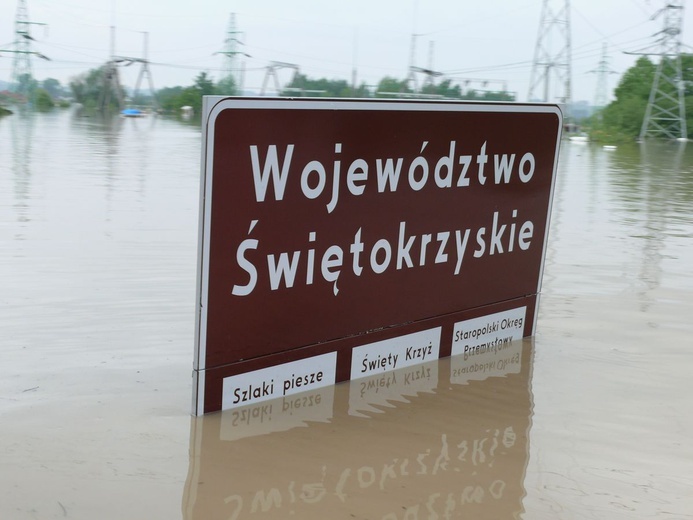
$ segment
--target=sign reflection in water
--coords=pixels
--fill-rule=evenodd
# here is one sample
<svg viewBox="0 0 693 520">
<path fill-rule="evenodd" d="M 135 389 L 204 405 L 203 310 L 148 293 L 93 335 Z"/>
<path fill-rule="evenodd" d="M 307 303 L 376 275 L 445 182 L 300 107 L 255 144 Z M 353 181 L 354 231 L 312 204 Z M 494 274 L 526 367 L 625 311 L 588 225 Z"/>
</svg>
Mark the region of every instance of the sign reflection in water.
<svg viewBox="0 0 693 520">
<path fill-rule="evenodd" d="M 413 519 L 457 517 L 511 519 L 523 512 L 524 480 L 528 458 L 532 405 L 531 382 L 533 340 L 525 338 L 479 356 L 456 356 L 301 394 L 191 419 L 191 458 L 183 505 L 185 520 L 261 518 L 342 518 Z"/>
</svg>

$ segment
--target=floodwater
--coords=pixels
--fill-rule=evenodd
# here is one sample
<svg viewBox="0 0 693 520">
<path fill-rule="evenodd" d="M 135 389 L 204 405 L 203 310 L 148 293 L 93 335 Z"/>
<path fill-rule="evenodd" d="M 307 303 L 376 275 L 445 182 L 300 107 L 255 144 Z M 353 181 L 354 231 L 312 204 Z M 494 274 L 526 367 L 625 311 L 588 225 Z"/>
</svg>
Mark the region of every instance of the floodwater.
<svg viewBox="0 0 693 520">
<path fill-rule="evenodd" d="M 609 152 L 596 145 L 565 142 L 562 147 L 537 334 L 476 365 L 454 358 L 234 411 L 197 418 L 190 417 L 193 344 L 200 133 L 196 126 L 158 118 L 100 121 L 65 112 L 0 118 L 0 519 L 176 519 L 191 520 L 288 518 L 413 520 L 459 518 L 490 519 L 693 519 L 693 145 L 663 143 L 623 146 Z"/>
</svg>

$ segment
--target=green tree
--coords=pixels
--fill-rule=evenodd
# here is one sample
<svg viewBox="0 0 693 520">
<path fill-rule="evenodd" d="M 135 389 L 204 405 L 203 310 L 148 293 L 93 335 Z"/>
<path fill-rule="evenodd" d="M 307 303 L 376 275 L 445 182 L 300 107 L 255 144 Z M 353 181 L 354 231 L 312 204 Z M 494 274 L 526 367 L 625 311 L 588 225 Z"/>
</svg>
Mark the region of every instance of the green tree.
<svg viewBox="0 0 693 520">
<path fill-rule="evenodd" d="M 38 82 L 29 74 L 26 73 L 19 76 L 18 81 L 18 85 L 17 92 L 27 100 L 31 100 L 35 91 L 38 87 Z"/>
<path fill-rule="evenodd" d="M 177 111 L 184 105 L 179 104 L 179 99 L 184 89 L 181 85 L 174 87 L 168 87 L 161 89 L 157 92 L 157 97 L 160 106 L 163 111 L 169 113 Z"/>
<path fill-rule="evenodd" d="M 352 89 L 352 93 L 351 95 L 352 97 L 361 98 L 367 98 L 372 97 L 372 95 L 367 85 L 363 82 L 355 89 L 356 90 Z"/>
<path fill-rule="evenodd" d="M 195 114 L 200 114 L 202 107 L 202 97 L 206 95 L 211 95 L 215 94 L 215 88 L 214 83 L 207 73 L 204 71 L 197 75 L 192 86 L 185 88 L 181 93 L 177 101 L 177 108 L 185 106 L 191 106 Z"/>
<path fill-rule="evenodd" d="M 614 91 L 615 100 L 591 119 L 591 137 L 596 140 L 633 140 L 639 135 L 642 125 L 647 104 L 655 73 L 655 66 L 645 55 L 636 60 L 636 64 L 625 72 Z"/>
<path fill-rule="evenodd" d="M 299 97 L 303 96 L 314 97 L 331 97 L 335 98 L 352 97 L 369 97 L 369 93 L 365 84 L 361 84 L 358 88 L 354 89 L 346 80 L 321 78 L 317 79 L 308 78 L 306 75 L 298 73 L 293 77 L 291 82 L 284 88 L 280 95 L 287 97 Z"/>
<path fill-rule="evenodd" d="M 106 65 L 98 68 L 92 69 L 73 78 L 69 81 L 69 87 L 76 102 L 80 103 L 88 111 L 97 110 L 104 85 L 104 77 Z M 117 96 L 114 94 L 110 96 L 110 102 L 111 108 L 117 108 Z M 121 86 L 121 94 L 124 99 L 125 94 Z"/>
<path fill-rule="evenodd" d="M 408 86 L 407 80 L 399 80 L 393 77 L 385 76 L 378 84 L 376 91 L 376 96 L 381 97 L 398 97 L 398 94 L 411 94 L 412 90 Z"/>
<path fill-rule="evenodd" d="M 202 106 L 202 95 L 199 89 L 195 86 L 191 86 L 183 89 L 183 90 L 176 100 L 177 110 L 185 106 L 191 106 L 195 114 L 200 114 Z"/>
<path fill-rule="evenodd" d="M 129 101 L 128 104 L 135 107 L 140 107 L 156 105 L 158 103 L 158 99 L 154 99 L 149 91 L 139 91 L 136 96 L 132 96 Z"/>
<path fill-rule="evenodd" d="M 453 85 L 451 79 L 444 79 L 436 85 L 436 84 L 424 86 L 421 93 L 430 95 L 439 96 L 446 99 L 459 99 L 462 97 L 460 85 Z"/>
<path fill-rule="evenodd" d="M 193 85 L 186 87 L 179 86 L 173 87 L 168 87 L 158 90 L 156 96 L 160 107 L 164 112 L 174 114 L 179 114 L 182 107 L 188 106 L 192 108 L 195 114 L 200 114 L 202 107 L 202 97 L 206 95 L 234 95 L 232 94 L 227 94 L 234 83 L 221 80 L 220 85 L 215 86 L 213 81 L 206 72 L 202 72 L 194 78 Z"/>
<path fill-rule="evenodd" d="M 229 75 L 224 78 L 218 81 L 215 87 L 215 92 L 217 95 L 230 96 L 234 96 L 238 95 L 238 91 L 235 80 L 232 75 Z"/>
<path fill-rule="evenodd" d="M 485 101 L 506 101 L 513 102 L 516 100 L 514 94 L 510 92 L 504 91 L 485 91 L 482 98 Z"/>
<path fill-rule="evenodd" d="M 647 100 L 650 93 L 655 73 L 656 67 L 647 56 L 641 56 L 632 67 L 625 72 L 614 91 L 614 95 L 617 101 L 632 96 Z"/>
<path fill-rule="evenodd" d="M 37 110 L 42 111 L 46 111 L 50 110 L 54 108 L 55 104 L 52 97 L 47 90 L 42 88 L 38 88 L 34 93 L 33 97 L 35 106 Z"/>
<path fill-rule="evenodd" d="M 203 71 L 196 76 L 193 87 L 195 89 L 199 92 L 201 96 L 208 95 L 213 95 L 215 92 L 215 88 L 214 83 L 207 73 Z"/>
<path fill-rule="evenodd" d="M 54 100 L 64 96 L 65 91 L 61 84 L 57 79 L 51 78 L 47 78 L 41 82 L 41 86 Z"/>
<path fill-rule="evenodd" d="M 684 96 L 687 128 L 688 132 L 688 138 L 693 138 L 693 55 L 691 54 L 681 55 L 681 63 L 684 88 Z"/>
</svg>

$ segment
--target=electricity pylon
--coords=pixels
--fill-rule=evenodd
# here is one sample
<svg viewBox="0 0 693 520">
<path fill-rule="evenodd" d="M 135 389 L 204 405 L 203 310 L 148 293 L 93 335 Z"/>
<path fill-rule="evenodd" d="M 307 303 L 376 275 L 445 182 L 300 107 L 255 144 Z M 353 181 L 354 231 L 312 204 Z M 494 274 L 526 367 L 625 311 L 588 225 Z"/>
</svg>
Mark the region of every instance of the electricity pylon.
<svg viewBox="0 0 693 520">
<path fill-rule="evenodd" d="M 607 51 L 607 44 L 603 42 L 602 51 L 602 55 L 600 60 L 596 69 L 588 72 L 597 74 L 597 83 L 595 92 L 594 105 L 595 109 L 599 110 L 605 107 L 608 103 L 608 95 L 607 80 L 609 74 L 616 74 L 616 71 L 611 70 Z"/>
<path fill-rule="evenodd" d="M 222 69 L 223 79 L 231 78 L 237 90 L 242 93 L 244 80 L 242 72 L 244 66 L 239 66 L 239 56 L 252 57 L 238 48 L 243 44 L 241 38 L 242 32 L 237 30 L 236 23 L 235 13 L 231 13 L 226 38 L 224 42 L 224 50 L 214 53 L 224 55 L 224 61 Z"/>
<path fill-rule="evenodd" d="M 158 108 L 151 70 L 149 69 L 148 50 L 148 32 L 143 32 L 144 39 L 143 50 L 143 57 L 139 58 L 113 55 L 103 68 L 102 77 L 102 88 L 99 105 L 102 111 L 106 109 L 110 102 L 111 92 L 115 92 L 117 97 L 119 108 L 122 109 L 124 105 L 124 101 L 119 76 L 119 66 L 129 66 L 135 63 L 140 63 L 141 67 L 136 82 L 132 97 L 134 101 L 137 98 L 143 78 L 146 76 L 148 81 L 153 108 Z M 111 48 L 113 53 L 115 45 L 114 29 L 112 26 L 112 38 Z"/>
<path fill-rule="evenodd" d="M 681 60 L 681 40 L 684 11 L 684 0 L 667 0 L 665 6 L 653 15 L 652 20 L 663 14 L 663 29 L 658 34 L 658 41 L 657 50 L 651 51 L 643 50 L 635 52 L 628 52 L 628 54 L 655 55 L 660 57 L 655 74 L 639 138 L 660 137 L 685 140 L 687 136 L 684 96 L 685 85 L 682 77 Z"/>
<path fill-rule="evenodd" d="M 416 46 L 416 40 L 419 35 L 415 34 L 412 34 L 410 48 L 410 55 L 408 71 L 408 75 L 403 86 L 405 88 L 412 92 L 418 92 L 418 85 L 414 62 L 415 64 Z"/>
<path fill-rule="evenodd" d="M 1 52 L 14 54 L 11 78 L 11 83 L 10 90 L 18 94 L 25 96 L 29 95 L 29 84 L 28 80 L 32 78 L 32 72 L 31 57 L 35 56 L 41 59 L 48 60 L 50 59 L 39 52 L 32 49 L 32 42 L 36 40 L 31 36 L 30 30 L 32 25 L 45 26 L 45 23 L 33 22 L 29 20 L 26 0 L 18 0 L 15 22 L 15 38 L 12 50 L 2 50 Z"/>
<path fill-rule="evenodd" d="M 111 94 L 115 92 L 119 110 L 124 109 L 124 102 L 122 89 L 119 75 L 118 64 L 124 60 L 115 56 L 115 27 L 111 25 L 111 56 L 108 62 L 102 68 L 102 77 L 101 75 L 102 84 L 99 99 L 99 109 L 102 113 L 110 108 Z"/>
<path fill-rule="evenodd" d="M 529 101 L 538 100 L 549 102 L 552 98 L 550 93 L 551 79 L 556 78 L 558 85 L 559 94 L 552 97 L 565 106 L 566 116 L 570 116 L 568 111 L 572 102 L 572 66 L 570 4 L 570 0 L 544 0 L 532 67 L 528 97 Z"/>
<path fill-rule="evenodd" d="M 279 96 L 282 91 L 277 73 L 278 70 L 285 69 L 290 69 L 294 71 L 291 83 L 295 84 L 299 74 L 299 69 L 298 65 L 291 63 L 273 61 L 268 65 L 266 67 L 266 71 L 260 93 L 260 97 L 266 95 L 267 87 L 270 77 L 273 78 L 275 87 L 276 95 Z"/>
<path fill-rule="evenodd" d="M 102 113 L 110 109 L 111 95 L 115 93 L 119 111 L 124 108 L 124 101 L 118 67 L 119 61 L 115 58 L 111 58 L 102 68 L 102 83 L 99 98 L 99 109 Z"/>
<path fill-rule="evenodd" d="M 138 62 L 142 64 L 136 82 L 135 88 L 133 92 L 133 99 L 137 98 L 143 77 L 146 76 L 148 81 L 152 103 L 155 109 L 158 107 L 152 76 L 149 66 L 148 53 L 148 32 L 144 32 L 144 45 L 143 58 L 131 58 L 132 63 Z"/>
<path fill-rule="evenodd" d="M 420 67 L 415 65 L 415 56 L 416 38 L 420 35 L 414 34 L 412 36 L 409 72 L 404 84 L 405 87 L 413 93 L 426 93 L 434 88 L 436 79 L 442 77 L 444 73 L 433 69 L 434 50 L 434 41 L 429 41 L 428 67 Z M 420 91 L 417 78 L 417 74 L 422 74 L 424 78 Z"/>
<path fill-rule="evenodd" d="M 424 68 L 414 66 L 410 67 L 411 73 L 417 72 L 424 75 L 424 80 L 421 89 L 422 93 L 435 87 L 435 79 L 444 76 L 442 72 L 434 70 L 433 64 L 434 50 L 434 41 L 429 41 L 429 48 L 428 67 Z"/>
</svg>

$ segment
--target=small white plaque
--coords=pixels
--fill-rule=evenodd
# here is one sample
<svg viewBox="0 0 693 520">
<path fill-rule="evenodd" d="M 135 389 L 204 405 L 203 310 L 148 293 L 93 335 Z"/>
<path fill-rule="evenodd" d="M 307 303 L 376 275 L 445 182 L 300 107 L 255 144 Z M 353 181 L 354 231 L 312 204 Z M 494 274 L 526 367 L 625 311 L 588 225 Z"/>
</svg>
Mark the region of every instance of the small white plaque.
<svg viewBox="0 0 693 520">
<path fill-rule="evenodd" d="M 337 352 L 332 352 L 321 355 L 224 378 L 223 383 L 222 406 L 223 410 L 256 403 L 280 397 L 283 397 L 335 384 Z"/>
<path fill-rule="evenodd" d="M 452 356 L 464 355 L 465 359 L 488 352 L 495 352 L 515 340 L 522 339 L 526 314 L 526 306 L 521 307 L 455 323 L 452 341 Z"/>
<path fill-rule="evenodd" d="M 352 349 L 351 379 L 357 379 L 419 364 L 431 360 L 438 359 L 440 349 L 441 327 L 430 329 L 364 345 Z"/>
</svg>

